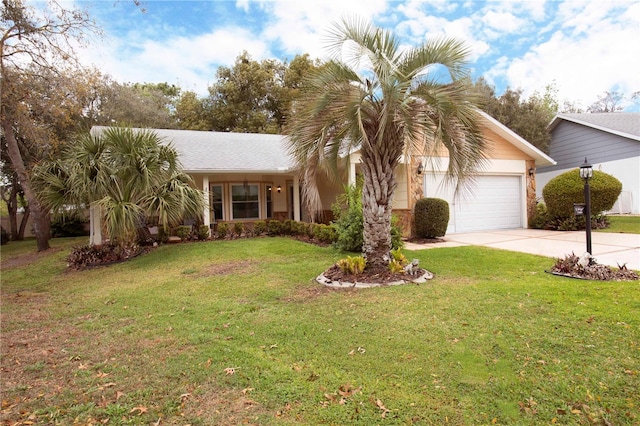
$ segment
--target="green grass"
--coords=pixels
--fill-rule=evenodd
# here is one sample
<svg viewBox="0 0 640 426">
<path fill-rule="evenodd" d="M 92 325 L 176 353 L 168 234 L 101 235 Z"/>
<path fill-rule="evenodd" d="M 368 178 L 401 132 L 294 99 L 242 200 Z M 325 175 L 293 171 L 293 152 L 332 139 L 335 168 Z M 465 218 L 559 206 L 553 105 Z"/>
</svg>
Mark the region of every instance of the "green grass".
<svg viewBox="0 0 640 426">
<path fill-rule="evenodd" d="M 596 230 L 600 232 L 621 233 L 627 233 L 640 234 L 640 216 L 637 215 L 633 216 L 624 215 L 626 216 L 607 216 L 610 222 L 610 226 L 606 229 L 602 229 Z"/>
<path fill-rule="evenodd" d="M 80 240 L 53 240 L 63 250 L 35 259 L 30 265 L 2 269 L 2 421 L 28 421 L 44 424 L 152 424 L 161 419 L 161 424 L 359 425 L 502 424 L 600 424 L 631 425 L 640 423 L 640 284 L 636 282 L 591 282 L 546 275 L 553 259 L 478 247 L 443 248 L 406 253 L 437 275 L 426 284 L 348 291 L 333 291 L 317 285 L 312 278 L 345 254 L 280 237 L 257 239 L 162 246 L 151 253 L 122 264 L 80 272 L 65 271 L 65 251 Z M 34 242 L 12 243 L 2 248 L 2 263 L 33 249 Z"/>
</svg>

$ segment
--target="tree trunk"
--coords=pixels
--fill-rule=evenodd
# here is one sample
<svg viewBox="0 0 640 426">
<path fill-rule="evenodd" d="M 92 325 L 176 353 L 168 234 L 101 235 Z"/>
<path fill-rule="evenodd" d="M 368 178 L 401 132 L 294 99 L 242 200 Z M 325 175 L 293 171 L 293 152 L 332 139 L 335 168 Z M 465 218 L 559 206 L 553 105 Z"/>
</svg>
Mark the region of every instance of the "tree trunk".
<svg viewBox="0 0 640 426">
<path fill-rule="evenodd" d="M 24 236 L 30 215 L 30 209 L 27 205 L 24 210 L 24 212 L 17 235 L 16 239 L 21 241 L 24 240 Z"/>
<path fill-rule="evenodd" d="M 25 166 L 17 141 L 12 124 L 6 115 L 3 115 L 1 119 L 7 145 L 7 151 L 13 167 L 17 175 L 34 218 L 33 222 L 37 245 L 37 251 L 43 251 L 49 249 L 49 228 L 45 222 L 49 216 L 44 212 L 31 187 L 30 179 Z"/>
<path fill-rule="evenodd" d="M 9 225 L 10 229 L 9 232 L 11 240 L 19 240 L 18 228 L 17 221 L 17 206 L 18 202 L 17 195 L 17 191 L 15 187 L 15 183 L 12 182 L 10 186 L 9 185 L 7 190 L 6 187 L 2 187 L 2 198 L 5 202 L 7 206 L 8 215 L 9 219 Z"/>
<path fill-rule="evenodd" d="M 363 254 L 367 260 L 367 267 L 375 269 L 388 267 L 392 245 L 391 240 L 391 220 L 393 195 L 396 186 L 395 171 L 397 160 L 388 149 L 382 148 L 375 152 L 369 152 L 363 149 L 361 153 L 362 157 L 361 164 L 364 181 L 362 198 L 364 227 L 363 234 Z"/>
</svg>

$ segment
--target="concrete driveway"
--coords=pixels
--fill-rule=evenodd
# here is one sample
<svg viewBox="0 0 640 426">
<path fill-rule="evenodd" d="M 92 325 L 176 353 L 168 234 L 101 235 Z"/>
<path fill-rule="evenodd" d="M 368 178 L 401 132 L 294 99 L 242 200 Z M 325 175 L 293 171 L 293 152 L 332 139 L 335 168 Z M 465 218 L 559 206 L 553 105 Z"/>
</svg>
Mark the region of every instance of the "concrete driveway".
<svg viewBox="0 0 640 426">
<path fill-rule="evenodd" d="M 444 237 L 445 242 L 429 244 L 422 244 L 406 243 L 406 249 L 415 250 L 443 247 L 453 247 L 471 245 L 475 245 L 520 252 L 556 258 L 561 258 L 572 253 L 580 255 L 586 251 L 586 231 L 551 231 L 531 229 L 512 229 L 469 233 L 451 234 Z M 629 269 L 640 270 L 640 234 L 629 234 L 592 232 L 592 253 L 598 263 L 616 267 L 625 263 Z"/>
</svg>

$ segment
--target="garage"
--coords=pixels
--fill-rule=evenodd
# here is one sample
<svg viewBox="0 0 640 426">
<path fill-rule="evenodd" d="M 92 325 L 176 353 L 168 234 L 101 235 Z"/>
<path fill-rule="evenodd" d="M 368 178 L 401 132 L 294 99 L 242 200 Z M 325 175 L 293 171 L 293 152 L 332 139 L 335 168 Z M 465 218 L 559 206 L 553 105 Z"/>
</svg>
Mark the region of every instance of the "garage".
<svg viewBox="0 0 640 426">
<path fill-rule="evenodd" d="M 443 190 L 442 175 L 438 176 L 425 177 L 425 196 L 442 198 L 448 201 L 450 205 L 450 220 L 447 233 L 458 233 L 488 230 L 521 228 L 525 226 L 523 222 L 523 208 L 522 177 L 518 175 L 485 175 L 477 176 L 470 195 L 468 194 L 463 198 L 454 199 L 451 189 Z"/>
</svg>

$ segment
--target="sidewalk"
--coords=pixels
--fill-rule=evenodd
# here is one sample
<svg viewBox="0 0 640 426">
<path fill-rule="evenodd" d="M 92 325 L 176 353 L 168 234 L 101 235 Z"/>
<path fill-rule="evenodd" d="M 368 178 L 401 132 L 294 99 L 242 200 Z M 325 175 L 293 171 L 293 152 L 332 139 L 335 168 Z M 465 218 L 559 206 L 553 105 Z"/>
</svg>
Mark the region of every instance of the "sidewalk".
<svg viewBox="0 0 640 426">
<path fill-rule="evenodd" d="M 424 244 L 406 243 L 406 248 L 410 250 L 417 250 L 444 247 L 454 247 L 470 245 L 475 245 L 520 252 L 556 258 L 561 258 L 572 253 L 580 255 L 586 251 L 586 236 L 585 231 L 551 231 L 531 229 L 512 229 L 508 230 L 488 231 L 445 235 L 443 243 Z M 626 263 L 628 269 L 640 270 L 640 234 L 631 234 L 592 232 L 592 253 L 598 263 L 615 267 Z"/>
</svg>

